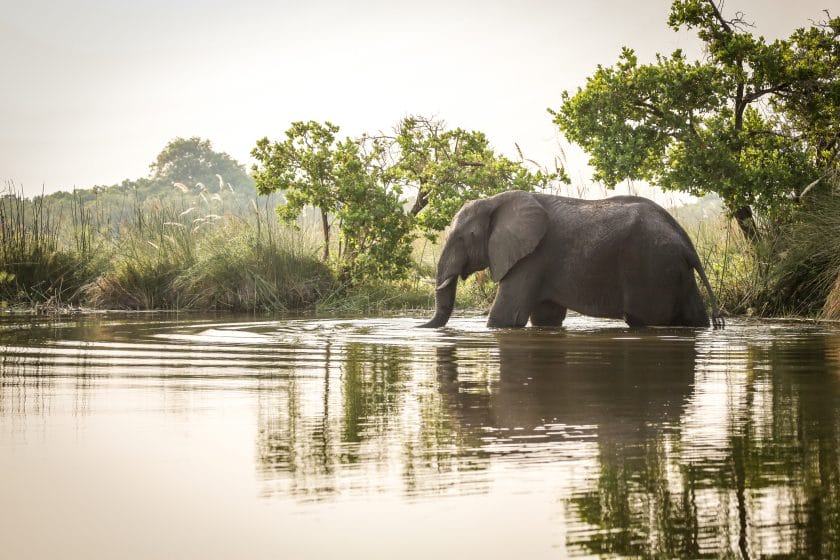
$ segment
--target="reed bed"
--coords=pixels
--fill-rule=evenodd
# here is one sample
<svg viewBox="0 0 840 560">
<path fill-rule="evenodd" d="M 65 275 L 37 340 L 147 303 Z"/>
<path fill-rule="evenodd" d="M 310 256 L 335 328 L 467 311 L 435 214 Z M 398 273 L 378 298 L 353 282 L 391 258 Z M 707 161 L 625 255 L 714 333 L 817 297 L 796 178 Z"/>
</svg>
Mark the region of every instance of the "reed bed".
<svg viewBox="0 0 840 560">
<path fill-rule="evenodd" d="M 837 319 L 840 296 L 840 208 L 840 195 L 833 192 L 825 192 L 804 203 L 796 219 L 782 231 L 775 252 L 776 258 L 768 271 L 767 291 L 763 295 L 770 313 L 776 315 L 819 316 Z"/>
<path fill-rule="evenodd" d="M 45 202 L 46 197 L 27 198 L 10 184 L 0 197 L 0 305 L 38 311 L 64 311 L 69 306 L 108 309 L 150 310 L 154 309 L 255 311 L 266 312 L 309 309 L 336 289 L 331 271 L 315 257 L 316 248 L 305 232 L 292 231 L 278 224 L 271 209 L 253 204 L 253 213 L 244 217 L 217 215 L 207 197 L 164 206 L 155 200 L 135 202 L 127 220 L 113 224 L 104 212 L 98 212 L 95 199 L 86 204 L 74 193 L 69 213 L 62 213 Z"/>
<path fill-rule="evenodd" d="M 222 216 L 191 207 L 152 207 L 138 213 L 133 224 L 123 230 L 114 247 L 114 265 L 87 288 L 88 300 L 96 307 L 126 309 L 220 310 L 262 312 L 281 312 L 311 307 L 334 286 L 330 270 L 316 259 L 314 245 L 304 234 L 284 228 L 258 210 L 255 203 L 253 215 L 246 217 Z"/>
<path fill-rule="evenodd" d="M 90 222 L 91 213 L 82 207 L 79 198 L 74 195 L 71 206 L 73 215 L 68 218 L 75 235 L 65 236 L 62 216 L 55 212 L 43 196 L 28 200 L 14 184 L 8 184 L 0 192 L 0 304 L 24 306 L 30 308 L 61 308 L 80 304 L 83 298 L 83 287 L 97 274 L 102 263 L 97 251 Z"/>
<path fill-rule="evenodd" d="M 116 222 L 112 208 L 100 208 L 96 196 L 70 194 L 70 204 L 57 211 L 44 196 L 29 200 L 11 184 L 0 192 L 0 307 L 18 307 L 30 310 L 62 311 L 70 307 L 139 310 L 219 310 L 258 313 L 312 311 L 320 313 L 353 315 L 434 308 L 434 275 L 441 241 L 416 240 L 414 250 L 415 266 L 407 281 L 342 284 L 328 265 L 318 259 L 317 235 L 278 224 L 271 202 L 254 202 L 248 216 L 221 215 L 211 199 L 187 196 L 177 203 L 162 204 L 155 199 L 137 202 Z M 727 218 L 718 202 L 672 210 L 691 237 L 723 309 L 732 314 L 821 316 L 840 320 L 840 209 L 840 196 L 827 192 L 808 201 L 790 224 L 755 248 L 743 236 L 736 224 Z M 457 304 L 460 309 L 489 309 L 498 287 L 485 273 L 477 273 L 459 285 Z"/>
</svg>

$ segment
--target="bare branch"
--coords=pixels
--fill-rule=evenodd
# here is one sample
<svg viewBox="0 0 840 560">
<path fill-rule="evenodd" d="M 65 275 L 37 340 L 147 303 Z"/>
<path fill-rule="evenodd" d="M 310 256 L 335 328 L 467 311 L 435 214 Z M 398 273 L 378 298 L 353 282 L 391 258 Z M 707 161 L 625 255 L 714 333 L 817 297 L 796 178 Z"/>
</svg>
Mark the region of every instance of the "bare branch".
<svg viewBox="0 0 840 560">
<path fill-rule="evenodd" d="M 806 186 L 799 195 L 798 198 L 800 199 L 806 195 L 810 191 L 821 181 L 825 178 L 830 174 L 827 172 L 822 175 Z"/>
<path fill-rule="evenodd" d="M 714 0 L 707 0 L 707 3 L 712 7 L 715 17 L 721 25 L 724 30 L 728 33 L 733 33 L 733 30 L 729 23 L 722 15 L 720 10 Z M 721 1 L 721 7 L 723 4 Z"/>
<path fill-rule="evenodd" d="M 729 24 L 737 30 L 741 30 L 747 27 L 751 28 L 755 28 L 755 22 L 747 22 L 745 19 L 745 13 L 741 11 L 737 11 L 734 18 L 731 20 L 729 20 Z"/>
</svg>

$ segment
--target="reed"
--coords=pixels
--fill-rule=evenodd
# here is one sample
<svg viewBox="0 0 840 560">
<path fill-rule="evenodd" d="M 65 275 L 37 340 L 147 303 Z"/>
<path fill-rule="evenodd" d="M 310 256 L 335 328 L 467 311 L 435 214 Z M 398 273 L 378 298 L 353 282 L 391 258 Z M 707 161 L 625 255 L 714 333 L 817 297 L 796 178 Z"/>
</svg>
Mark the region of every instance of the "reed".
<svg viewBox="0 0 840 560">
<path fill-rule="evenodd" d="M 793 221 L 780 233 L 776 251 L 777 257 L 769 268 L 766 298 L 768 308 L 772 314 L 782 315 L 825 316 L 834 317 L 839 295 L 837 291 L 840 260 L 840 195 L 825 191 L 804 202 Z"/>
<path fill-rule="evenodd" d="M 692 240 L 698 255 L 715 293 L 719 304 L 727 313 L 755 315 L 756 296 L 764 289 L 766 279 L 760 266 L 760 259 L 754 248 L 744 236 L 735 222 L 721 212 L 692 223 L 684 224 L 685 228 Z"/>
<path fill-rule="evenodd" d="M 260 312 L 283 312 L 312 308 L 327 293 L 333 290 L 334 283 L 330 270 L 315 257 L 316 247 L 312 241 L 299 232 L 259 222 L 248 222 L 231 216 L 199 244 L 196 261 L 175 280 L 174 287 L 183 297 L 182 306 L 186 308 Z"/>
<path fill-rule="evenodd" d="M 0 302 L 8 305 L 49 310 L 79 304 L 83 297 L 83 286 L 97 274 L 102 264 L 94 239 L 92 215 L 76 194 L 72 193 L 72 214 L 66 221 L 54 210 L 44 195 L 28 200 L 20 189 L 8 182 L 4 189 L 0 190 L 0 271 L 2 275 L 0 282 Z"/>
<path fill-rule="evenodd" d="M 213 199 L 197 197 L 195 201 L 179 205 L 138 204 L 131 222 L 123 226 L 113 244 L 114 260 L 111 267 L 88 286 L 87 295 L 92 306 L 104 308 L 137 309 L 219 310 L 261 312 L 281 312 L 313 307 L 316 301 L 334 288 L 330 270 L 314 257 L 315 247 L 305 234 L 280 226 L 269 208 L 255 204 L 250 216 L 221 216 L 213 212 Z"/>
<path fill-rule="evenodd" d="M 114 309 L 180 309 L 181 296 L 173 285 L 178 276 L 195 261 L 195 247 L 202 234 L 201 227 L 203 222 L 194 220 L 182 205 L 162 205 L 155 201 L 145 204 L 135 202 L 131 220 L 120 225 L 116 234 L 109 239 L 111 259 L 109 268 L 85 287 L 87 302 L 94 307 Z"/>
</svg>

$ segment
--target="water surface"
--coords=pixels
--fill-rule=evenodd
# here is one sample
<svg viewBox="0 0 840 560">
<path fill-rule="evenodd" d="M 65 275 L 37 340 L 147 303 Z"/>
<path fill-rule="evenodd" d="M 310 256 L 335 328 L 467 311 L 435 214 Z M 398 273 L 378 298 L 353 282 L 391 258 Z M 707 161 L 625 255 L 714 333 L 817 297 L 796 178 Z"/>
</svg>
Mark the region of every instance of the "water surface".
<svg viewBox="0 0 840 560">
<path fill-rule="evenodd" d="M 840 556 L 840 329 L 806 324 L 731 321 L 726 329 L 628 329 L 623 323 L 572 316 L 563 329 L 489 330 L 481 317 L 456 318 L 443 330 L 416 329 L 419 319 L 264 321 L 202 318 L 96 317 L 58 321 L 3 318 L 0 330 L 0 558 L 440 558 L 685 557 Z"/>
</svg>

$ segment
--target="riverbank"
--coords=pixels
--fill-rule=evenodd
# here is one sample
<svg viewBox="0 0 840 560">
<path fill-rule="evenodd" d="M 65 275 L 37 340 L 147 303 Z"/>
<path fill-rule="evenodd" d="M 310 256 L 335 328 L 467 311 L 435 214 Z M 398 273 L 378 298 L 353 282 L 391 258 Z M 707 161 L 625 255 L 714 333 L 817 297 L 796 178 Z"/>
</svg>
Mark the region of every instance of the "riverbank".
<svg viewBox="0 0 840 560">
<path fill-rule="evenodd" d="M 98 216 L 95 207 L 72 203 L 69 209 L 55 208 L 40 199 L 28 200 L 15 193 L 0 197 L 0 309 L 8 313 L 52 315 L 95 313 L 106 310 L 246 313 L 256 315 L 287 314 L 345 314 L 355 316 L 408 311 L 431 311 L 434 307 L 434 278 L 439 245 L 426 241 L 416 241 L 412 268 L 403 280 L 342 279 L 335 264 L 319 259 L 320 247 L 305 223 L 298 229 L 279 224 L 271 208 L 257 209 L 250 216 L 200 214 L 194 209 L 148 202 L 133 206 L 127 218 L 116 221 Z M 812 204 L 783 228 L 768 233 L 760 246 L 751 245 L 719 206 L 708 208 L 707 202 L 672 210 L 692 239 L 722 308 L 731 316 L 790 317 L 813 319 L 840 319 L 840 252 L 840 197 L 830 195 Z M 455 308 L 486 310 L 494 299 L 496 286 L 483 272 L 460 284 Z"/>
</svg>

